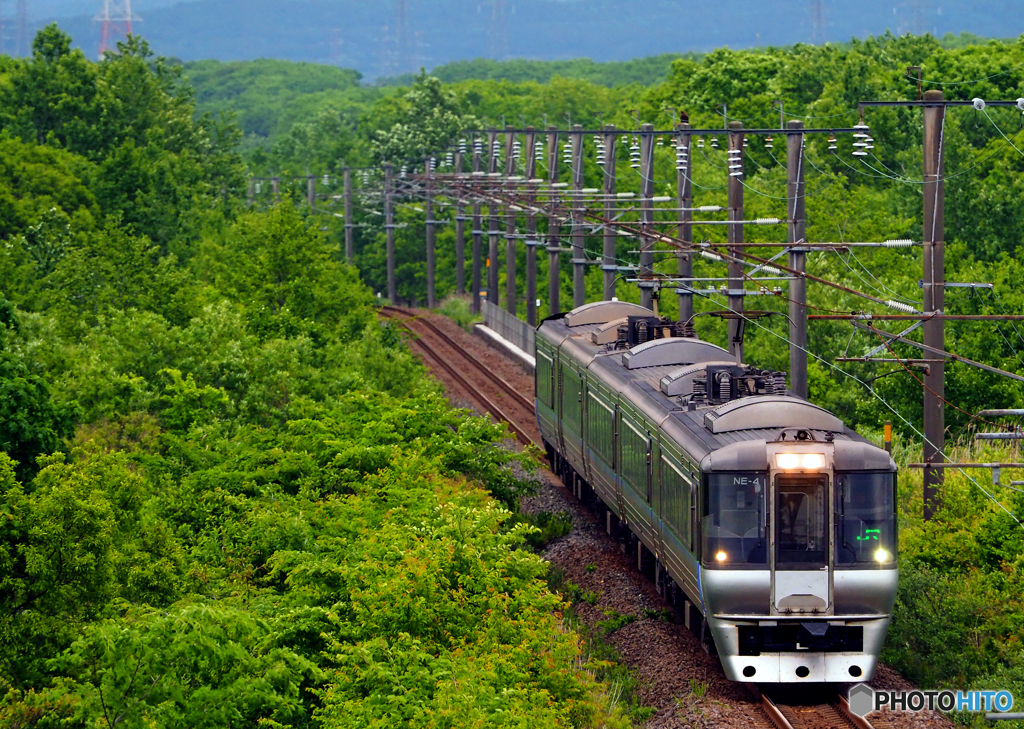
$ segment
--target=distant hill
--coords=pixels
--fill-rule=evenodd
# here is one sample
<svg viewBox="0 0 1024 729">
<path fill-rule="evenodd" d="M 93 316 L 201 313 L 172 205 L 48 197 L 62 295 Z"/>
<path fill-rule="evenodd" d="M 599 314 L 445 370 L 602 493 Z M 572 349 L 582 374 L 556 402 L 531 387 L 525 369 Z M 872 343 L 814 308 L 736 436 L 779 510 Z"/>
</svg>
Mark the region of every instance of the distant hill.
<svg viewBox="0 0 1024 729">
<path fill-rule="evenodd" d="M 519 58 L 552 61 L 585 58 L 601 61 L 622 61 L 671 53 L 704 52 L 723 45 L 737 48 L 810 42 L 815 34 L 807 0 L 735 0 L 722 4 L 691 0 L 587 0 L 407 0 L 407 43 L 398 45 L 394 2 L 368 2 L 364 0 L 199 0 L 143 10 L 142 0 L 138 0 L 143 21 L 137 28 L 161 54 L 187 60 L 210 58 L 226 61 L 269 57 L 357 68 L 365 77 L 394 76 L 474 58 Z M 939 34 L 969 32 L 988 37 L 1014 37 L 1024 31 L 1024 18 L 1017 0 L 984 0 L 939 4 L 938 0 L 918 0 L 925 10 L 917 17 L 910 12 L 910 0 L 864 0 L 854 3 L 825 0 L 824 39 L 837 42 L 887 32 L 925 31 Z M 58 21 L 91 55 L 98 46 L 99 27 L 90 13 Z"/>
</svg>

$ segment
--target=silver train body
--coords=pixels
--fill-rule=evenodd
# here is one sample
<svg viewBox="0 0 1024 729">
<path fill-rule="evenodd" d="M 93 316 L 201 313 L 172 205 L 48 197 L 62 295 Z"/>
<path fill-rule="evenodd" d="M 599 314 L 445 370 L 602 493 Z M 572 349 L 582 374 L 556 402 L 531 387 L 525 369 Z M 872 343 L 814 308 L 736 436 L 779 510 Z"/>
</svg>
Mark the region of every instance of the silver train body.
<svg viewBox="0 0 1024 729">
<path fill-rule="evenodd" d="M 622 334 L 651 311 L 621 302 L 597 302 L 548 318 L 539 326 L 536 339 L 536 410 L 547 452 L 566 482 L 604 507 L 609 526 L 630 541 L 664 593 L 682 610 L 686 622 L 717 655 L 731 680 L 763 682 L 857 682 L 871 679 L 888 629 L 897 586 L 895 499 L 895 466 L 888 454 L 844 426 L 836 416 L 785 391 L 785 373 L 768 373 L 736 364 L 726 350 L 692 337 L 667 336 L 629 347 Z"/>
</svg>

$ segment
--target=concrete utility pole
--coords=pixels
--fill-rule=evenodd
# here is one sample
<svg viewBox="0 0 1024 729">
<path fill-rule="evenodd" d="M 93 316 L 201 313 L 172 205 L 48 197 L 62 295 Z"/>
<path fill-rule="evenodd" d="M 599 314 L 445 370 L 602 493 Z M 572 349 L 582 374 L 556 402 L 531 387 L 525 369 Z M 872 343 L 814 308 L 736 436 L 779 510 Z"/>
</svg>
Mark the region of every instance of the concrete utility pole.
<svg viewBox="0 0 1024 729">
<path fill-rule="evenodd" d="M 495 305 L 499 305 L 499 265 L 498 260 L 499 250 L 498 246 L 499 228 L 499 223 L 501 216 L 501 209 L 499 204 L 493 196 L 493 185 L 498 168 L 497 139 L 497 131 L 493 129 L 488 132 L 488 177 L 487 192 L 491 199 L 489 206 L 489 244 L 487 264 L 488 270 L 487 301 Z"/>
<path fill-rule="evenodd" d="M 353 212 L 352 198 L 351 171 L 350 167 L 345 166 L 343 171 L 344 199 L 344 215 L 345 249 L 346 261 L 351 265 L 354 259 L 353 236 L 354 223 L 352 218 Z"/>
<path fill-rule="evenodd" d="M 653 169 L 654 138 L 652 124 L 642 124 L 640 136 L 641 208 L 641 241 L 639 267 L 641 306 L 653 310 L 654 265 L 654 222 L 653 194 L 654 190 Z"/>
<path fill-rule="evenodd" d="M 315 211 L 315 203 L 316 199 L 315 186 L 315 177 L 312 175 L 307 175 L 307 201 L 312 212 Z"/>
<path fill-rule="evenodd" d="M 924 167 L 923 204 L 923 302 L 925 315 L 944 314 L 944 193 L 943 168 L 945 107 L 942 91 L 931 90 L 924 92 L 924 122 L 923 145 Z M 942 452 L 944 445 L 944 363 L 939 357 L 926 372 L 924 382 L 923 405 L 924 434 L 923 461 L 940 463 L 945 460 Z M 943 480 L 943 469 L 925 468 L 923 479 L 924 519 L 929 520 L 933 517 L 940 504 L 940 490 Z M 923 326 L 923 339 L 926 346 L 945 350 L 944 333 L 944 322 L 938 315 L 926 320 Z"/>
<path fill-rule="evenodd" d="M 280 198 L 280 181 L 278 177 L 274 177 L 271 181 L 272 185 L 272 192 L 274 199 L 275 203 L 279 202 Z"/>
<path fill-rule="evenodd" d="M 615 169 L 617 136 L 614 125 L 606 125 L 604 129 L 603 142 L 604 147 L 605 165 L 601 168 L 603 173 L 603 191 L 605 198 L 603 215 L 606 221 L 612 221 L 616 213 L 616 184 Z M 603 233 L 602 267 L 603 275 L 603 299 L 608 302 L 616 296 L 617 262 L 617 236 L 615 228 L 608 222 L 606 222 Z"/>
<path fill-rule="evenodd" d="M 479 175 L 481 171 L 481 152 L 478 140 L 474 140 L 473 161 L 473 183 L 472 188 L 473 200 L 472 243 L 472 271 L 471 278 L 472 300 L 472 309 L 473 313 L 479 313 L 481 309 L 482 227 L 481 210 L 481 202 L 479 182 Z"/>
<path fill-rule="evenodd" d="M 687 123 L 677 124 L 676 148 L 677 186 L 677 202 L 680 212 L 677 236 L 686 249 L 678 252 L 678 275 L 685 280 L 693 277 L 692 230 L 692 213 L 693 201 L 690 168 L 690 156 L 691 136 L 688 132 L 691 126 Z M 687 281 L 679 290 L 678 296 L 679 322 L 689 322 L 693 317 L 693 295 L 690 291 L 693 285 L 693 281 Z"/>
<path fill-rule="evenodd" d="M 256 182 L 255 178 L 250 177 L 248 183 L 248 187 L 247 194 L 249 208 L 255 206 L 255 188 Z"/>
<path fill-rule="evenodd" d="M 465 226 L 466 218 L 464 214 L 463 198 L 460 186 L 460 178 L 462 174 L 462 153 L 461 144 L 454 157 L 454 181 L 456 190 L 455 209 L 455 221 L 456 225 L 455 240 L 456 266 L 455 276 L 456 288 L 456 294 L 461 295 L 465 294 Z"/>
<path fill-rule="evenodd" d="M 581 306 L 586 303 L 585 279 L 586 271 L 585 240 L 582 211 L 584 205 L 582 192 L 584 179 L 583 158 L 583 133 L 581 125 L 573 125 L 571 133 L 571 152 L 572 166 L 570 171 L 572 182 L 572 214 L 571 218 L 572 232 L 573 274 L 573 308 Z"/>
<path fill-rule="evenodd" d="M 557 206 L 558 192 L 551 185 L 558 182 L 558 128 L 550 125 L 547 132 L 548 158 L 549 204 L 551 212 L 549 216 L 548 252 L 549 256 L 548 290 L 549 315 L 560 312 L 559 294 L 560 290 L 560 240 L 559 235 L 560 229 Z"/>
<path fill-rule="evenodd" d="M 385 173 L 384 190 L 385 223 L 386 235 L 386 259 L 387 293 L 388 298 L 392 305 L 396 305 L 395 252 L 393 190 L 393 168 L 391 164 L 384 164 Z"/>
<path fill-rule="evenodd" d="M 527 127 L 524 157 L 524 175 L 527 187 L 526 208 L 526 274 L 527 278 L 526 291 L 526 313 L 527 323 L 533 326 L 537 325 L 536 301 L 537 297 L 537 271 L 536 252 L 540 242 L 537 236 L 536 213 L 536 187 L 534 181 L 536 177 L 536 135 L 533 126 Z"/>
<path fill-rule="evenodd" d="M 427 280 L 427 309 L 433 309 L 437 306 L 435 286 L 436 282 L 435 245 L 435 226 L 433 202 L 433 190 L 434 176 L 432 160 L 428 160 L 426 167 L 425 193 L 424 208 L 425 217 Z"/>
<path fill-rule="evenodd" d="M 506 310 L 516 316 L 517 305 L 516 248 L 516 215 L 512 205 L 507 205 L 506 211 Z M 515 134 L 509 125 L 506 129 L 505 152 L 506 156 L 505 175 L 507 179 L 515 175 L 515 165 L 514 150 Z"/>
<path fill-rule="evenodd" d="M 804 146 L 803 121 L 792 120 L 787 123 L 787 185 L 788 241 L 791 247 L 788 254 L 788 267 L 798 272 L 790 281 L 789 289 L 790 389 L 794 395 L 806 399 L 808 395 L 807 328 L 807 279 L 801 275 L 806 272 L 806 229 L 804 163 Z"/>
<path fill-rule="evenodd" d="M 731 259 L 728 264 L 728 299 L 730 311 L 734 312 L 734 318 L 729 319 L 729 339 L 730 351 L 738 363 L 742 363 L 745 320 L 741 318 L 744 310 L 744 281 L 742 265 L 733 259 L 743 259 L 744 226 L 739 222 L 728 226 L 728 242 Z M 744 190 L 741 176 L 730 175 L 728 182 L 728 221 L 742 221 L 744 214 Z M 744 134 L 742 122 L 734 121 L 729 123 L 728 143 L 731 157 L 737 157 L 742 161 Z"/>
</svg>

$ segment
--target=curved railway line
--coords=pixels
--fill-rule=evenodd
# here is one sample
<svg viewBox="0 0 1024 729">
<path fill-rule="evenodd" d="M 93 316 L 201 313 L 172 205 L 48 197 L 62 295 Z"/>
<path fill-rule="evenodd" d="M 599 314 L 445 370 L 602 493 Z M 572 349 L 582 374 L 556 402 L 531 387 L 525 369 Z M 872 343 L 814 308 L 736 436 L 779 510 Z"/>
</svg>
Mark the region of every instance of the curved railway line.
<svg viewBox="0 0 1024 729">
<path fill-rule="evenodd" d="M 380 309 L 382 316 L 399 324 L 411 334 L 410 345 L 421 357 L 427 358 L 459 384 L 461 388 L 487 412 L 500 422 L 506 423 L 521 443 L 540 446 L 539 439 L 529 433 L 536 430 L 533 401 L 482 364 L 469 352 L 427 319 L 403 308 L 382 305 Z M 781 729 L 888 729 L 889 723 L 879 720 L 872 723 L 851 713 L 845 698 L 839 691 L 823 693 L 808 703 L 768 696 L 752 683 L 747 686 L 760 704 L 747 716 L 753 726 Z M 483 392 L 483 387 L 490 387 L 490 394 Z M 816 689 L 808 686 L 808 694 Z"/>
<path fill-rule="evenodd" d="M 506 424 L 521 444 L 541 446 L 539 438 L 530 433 L 536 430 L 534 414 L 534 403 L 506 381 L 479 362 L 476 358 L 427 319 L 405 309 L 389 306 L 381 306 L 381 312 L 384 317 L 396 322 L 413 335 L 411 345 L 414 350 L 433 361 L 461 386 L 468 395 L 497 420 Z M 486 394 L 479 383 L 481 379 L 487 380 L 497 393 Z"/>
</svg>

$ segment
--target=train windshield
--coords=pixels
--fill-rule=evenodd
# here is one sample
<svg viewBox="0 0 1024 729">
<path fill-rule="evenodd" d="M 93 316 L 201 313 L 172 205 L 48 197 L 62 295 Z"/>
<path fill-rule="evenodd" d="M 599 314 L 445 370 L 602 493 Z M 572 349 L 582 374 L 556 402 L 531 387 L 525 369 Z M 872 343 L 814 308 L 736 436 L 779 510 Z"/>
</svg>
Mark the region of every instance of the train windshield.
<svg viewBox="0 0 1024 729">
<path fill-rule="evenodd" d="M 704 563 L 710 566 L 763 565 L 767 563 L 767 540 L 764 532 L 765 528 L 764 507 L 768 478 L 767 473 L 748 472 L 744 473 L 715 473 L 707 474 L 705 483 L 702 514 L 703 554 Z"/>
<path fill-rule="evenodd" d="M 836 505 L 838 529 L 836 563 L 842 565 L 895 565 L 897 542 L 895 510 L 895 474 L 888 472 L 836 472 Z"/>
<path fill-rule="evenodd" d="M 821 567 L 827 565 L 828 543 L 828 479 L 824 476 L 778 476 L 777 481 L 776 506 L 776 547 L 775 562 L 777 567 L 803 569 Z"/>
</svg>

